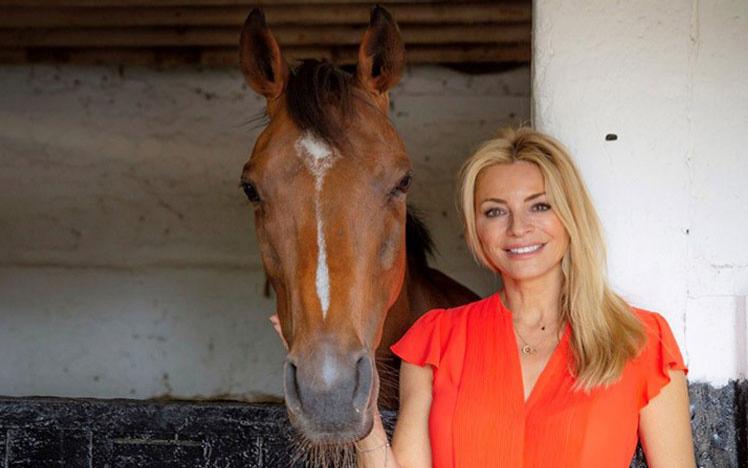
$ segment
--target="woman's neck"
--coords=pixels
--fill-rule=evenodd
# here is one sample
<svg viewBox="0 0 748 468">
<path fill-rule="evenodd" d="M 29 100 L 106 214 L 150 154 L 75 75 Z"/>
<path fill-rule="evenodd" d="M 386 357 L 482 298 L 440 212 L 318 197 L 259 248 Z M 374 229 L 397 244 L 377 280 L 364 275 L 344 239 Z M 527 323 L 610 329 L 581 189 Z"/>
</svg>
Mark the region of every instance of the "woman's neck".
<svg viewBox="0 0 748 468">
<path fill-rule="evenodd" d="M 563 282 L 563 276 L 559 264 L 559 268 L 542 277 L 529 280 L 516 280 L 502 275 L 502 282 L 504 286 L 502 293 L 502 299 L 507 308 L 512 311 L 515 323 L 520 324 L 525 328 L 532 329 L 539 326 L 560 326 L 559 320 L 561 313 L 561 290 Z"/>
</svg>

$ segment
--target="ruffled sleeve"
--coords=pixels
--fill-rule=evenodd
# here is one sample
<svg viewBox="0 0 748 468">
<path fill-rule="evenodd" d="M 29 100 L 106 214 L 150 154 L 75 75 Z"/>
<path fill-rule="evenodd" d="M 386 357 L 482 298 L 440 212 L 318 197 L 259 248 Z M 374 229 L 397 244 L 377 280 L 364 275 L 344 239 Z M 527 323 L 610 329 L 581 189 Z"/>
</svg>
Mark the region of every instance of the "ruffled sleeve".
<svg viewBox="0 0 748 468">
<path fill-rule="evenodd" d="M 674 370 L 688 371 L 674 336 L 666 320 L 658 313 L 642 311 L 637 312 L 644 325 L 648 336 L 648 341 L 640 357 L 642 369 L 642 390 L 639 408 L 646 406 L 670 381 L 669 371 Z"/>
<path fill-rule="evenodd" d="M 442 349 L 441 345 L 442 341 L 441 332 L 441 321 L 444 311 L 443 309 L 435 309 L 426 313 L 418 319 L 398 342 L 391 346 L 391 351 L 406 362 L 420 366 L 429 364 L 438 369 L 441 359 Z"/>
</svg>

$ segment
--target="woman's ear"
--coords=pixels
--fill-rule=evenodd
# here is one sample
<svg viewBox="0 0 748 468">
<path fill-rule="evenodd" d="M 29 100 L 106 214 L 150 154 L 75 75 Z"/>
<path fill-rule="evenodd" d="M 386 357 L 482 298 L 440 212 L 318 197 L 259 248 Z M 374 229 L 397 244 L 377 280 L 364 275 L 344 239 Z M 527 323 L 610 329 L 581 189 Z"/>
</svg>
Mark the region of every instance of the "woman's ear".
<svg viewBox="0 0 748 468">
<path fill-rule="evenodd" d="M 246 19 L 241 32 L 240 41 L 240 62 L 241 68 L 247 82 L 254 91 L 270 100 L 276 99 L 283 93 L 288 79 L 288 66 L 283 57 L 277 42 L 266 23 L 264 13 L 257 8 L 252 10 Z"/>
</svg>

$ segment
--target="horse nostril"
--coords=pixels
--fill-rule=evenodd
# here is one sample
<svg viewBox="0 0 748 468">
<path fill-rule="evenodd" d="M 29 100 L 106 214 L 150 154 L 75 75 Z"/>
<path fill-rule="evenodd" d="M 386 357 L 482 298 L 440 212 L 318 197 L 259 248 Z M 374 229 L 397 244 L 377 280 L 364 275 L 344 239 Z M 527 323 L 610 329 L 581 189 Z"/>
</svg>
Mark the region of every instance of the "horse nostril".
<svg viewBox="0 0 748 468">
<path fill-rule="evenodd" d="M 297 413 L 301 412 L 302 406 L 299 391 L 297 377 L 297 366 L 287 359 L 284 368 L 284 386 L 287 406 L 292 412 Z"/>
<path fill-rule="evenodd" d="M 356 363 L 356 386 L 354 390 L 353 401 L 354 409 L 358 412 L 362 412 L 366 407 L 369 401 L 370 393 L 372 385 L 373 373 L 372 361 L 370 357 L 365 354 L 358 359 Z"/>
</svg>

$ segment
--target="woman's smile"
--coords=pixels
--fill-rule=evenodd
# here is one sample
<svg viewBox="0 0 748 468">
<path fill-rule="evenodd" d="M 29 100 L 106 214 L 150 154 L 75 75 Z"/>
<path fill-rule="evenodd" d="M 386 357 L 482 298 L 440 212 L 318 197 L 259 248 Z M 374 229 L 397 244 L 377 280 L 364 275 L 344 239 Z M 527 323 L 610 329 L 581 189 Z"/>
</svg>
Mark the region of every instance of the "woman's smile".
<svg viewBox="0 0 748 468">
<path fill-rule="evenodd" d="M 539 252 L 545 245 L 545 243 L 538 243 L 521 246 L 514 246 L 503 249 L 511 258 L 522 259 L 530 257 Z"/>
<path fill-rule="evenodd" d="M 536 164 L 520 161 L 510 164 L 494 165 L 483 170 L 477 180 L 475 192 L 476 231 L 489 261 L 506 279 L 523 280 L 558 277 L 561 267 L 561 263 L 569 244 L 569 237 L 561 221 L 553 210 L 546 192 L 544 179 Z"/>
</svg>

